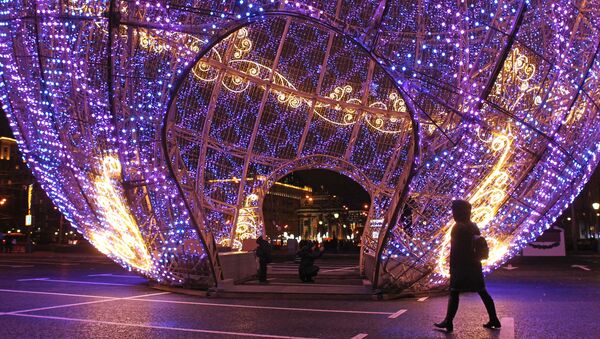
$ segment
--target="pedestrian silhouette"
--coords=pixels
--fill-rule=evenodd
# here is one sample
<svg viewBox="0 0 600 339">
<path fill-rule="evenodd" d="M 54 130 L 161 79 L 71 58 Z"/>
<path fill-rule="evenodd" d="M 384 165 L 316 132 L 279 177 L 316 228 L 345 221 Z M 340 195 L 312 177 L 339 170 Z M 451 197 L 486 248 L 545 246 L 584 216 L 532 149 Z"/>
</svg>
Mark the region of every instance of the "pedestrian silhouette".
<svg viewBox="0 0 600 339">
<path fill-rule="evenodd" d="M 14 250 L 14 246 L 16 245 L 16 239 L 12 237 L 7 237 L 6 240 L 7 253 L 13 253 Z"/>
<path fill-rule="evenodd" d="M 450 256 L 450 293 L 446 317 L 442 322 L 433 324 L 439 328 L 444 328 L 448 332 L 453 332 L 453 320 L 456 314 L 459 304 L 459 296 L 460 292 L 477 292 L 481 298 L 486 308 L 490 321 L 483 325 L 485 328 L 496 329 L 502 327 L 497 316 L 493 300 L 486 289 L 484 281 L 481 262 L 474 248 L 474 239 L 480 236 L 480 231 L 476 224 L 470 220 L 471 214 L 471 204 L 463 200 L 454 200 L 452 203 L 452 211 L 455 222 L 456 222 L 451 231 Z"/>
<path fill-rule="evenodd" d="M 260 236 L 256 241 L 258 245 L 256 252 L 256 257 L 258 258 L 259 264 L 258 274 L 259 282 L 263 283 L 267 283 L 267 265 L 272 261 L 271 252 L 271 247 L 269 243 Z"/>
<path fill-rule="evenodd" d="M 296 255 L 300 258 L 299 273 L 299 277 L 302 282 L 314 282 L 313 279 L 318 274 L 319 268 L 318 266 L 314 265 L 314 261 L 320 257 L 323 253 L 324 249 L 323 247 L 317 248 L 316 244 L 311 241 L 307 241 L 305 245 Z"/>
</svg>

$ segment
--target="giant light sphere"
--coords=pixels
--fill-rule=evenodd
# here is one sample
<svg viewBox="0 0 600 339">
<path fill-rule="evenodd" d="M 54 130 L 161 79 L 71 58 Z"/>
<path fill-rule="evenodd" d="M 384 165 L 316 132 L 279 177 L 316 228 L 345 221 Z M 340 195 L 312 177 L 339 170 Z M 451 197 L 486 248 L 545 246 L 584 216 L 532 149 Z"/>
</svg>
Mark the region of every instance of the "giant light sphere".
<svg viewBox="0 0 600 339">
<path fill-rule="evenodd" d="M 223 277 L 217 246 L 241 249 L 243 241 L 263 234 L 262 202 L 270 186 L 295 170 L 319 168 L 332 170 L 352 178 L 369 192 L 372 202 L 362 240 L 361 267 L 377 288 L 392 290 L 428 290 L 446 285 L 449 232 L 453 225 L 449 209 L 450 200 L 461 197 L 473 203 L 473 219 L 490 242 L 491 254 L 484 266 L 487 272 L 500 265 L 549 227 L 579 192 L 597 165 L 600 148 L 600 30 L 599 1 L 367 1 L 181 0 L 172 1 L 18 0 L 0 2 L 0 100 L 29 167 L 66 218 L 97 248 L 118 263 L 160 283 L 206 287 L 216 285 Z"/>
</svg>

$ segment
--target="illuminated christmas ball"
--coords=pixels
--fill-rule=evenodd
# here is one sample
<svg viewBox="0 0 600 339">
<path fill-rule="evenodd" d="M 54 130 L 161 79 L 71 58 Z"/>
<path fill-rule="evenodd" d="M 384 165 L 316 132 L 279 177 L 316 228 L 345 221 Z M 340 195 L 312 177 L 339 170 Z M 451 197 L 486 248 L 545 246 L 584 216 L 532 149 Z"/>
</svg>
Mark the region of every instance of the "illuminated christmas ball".
<svg viewBox="0 0 600 339">
<path fill-rule="evenodd" d="M 490 257 L 483 263 L 487 272 L 505 262 L 552 225 L 582 188 L 597 165 L 600 148 L 600 56 L 600 19 L 593 3 L 574 4 L 570 1 L 459 3 L 455 1 L 427 1 L 420 5 L 405 1 L 211 1 L 187 0 L 171 1 L 19 0 L 0 3 L 0 100 L 29 167 L 60 211 L 95 247 L 120 264 L 162 284 L 211 287 L 236 270 L 219 257 L 219 246 L 241 252 L 245 242 L 264 234 L 261 208 L 266 194 L 275 182 L 293 171 L 318 168 L 336 171 L 358 182 L 372 197 L 361 242 L 363 272 L 377 288 L 392 290 L 426 290 L 445 286 L 448 279 L 449 232 L 453 225 L 449 202 L 460 197 L 473 205 L 472 217 L 490 244 Z"/>
</svg>

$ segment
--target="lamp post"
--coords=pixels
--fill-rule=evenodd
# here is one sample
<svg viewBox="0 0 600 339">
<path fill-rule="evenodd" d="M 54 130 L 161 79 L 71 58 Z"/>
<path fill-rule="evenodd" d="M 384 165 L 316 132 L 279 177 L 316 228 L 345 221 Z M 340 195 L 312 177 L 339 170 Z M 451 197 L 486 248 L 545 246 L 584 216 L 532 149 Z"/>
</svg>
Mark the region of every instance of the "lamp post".
<svg viewBox="0 0 600 339">
<path fill-rule="evenodd" d="M 29 184 L 27 187 L 27 213 L 25 217 L 26 244 L 26 253 L 32 253 L 32 241 L 31 236 L 33 226 L 32 221 L 31 207 L 32 203 L 33 184 Z"/>
<path fill-rule="evenodd" d="M 599 227 L 598 222 L 599 218 L 598 216 L 600 208 L 600 204 L 599 202 L 595 202 L 591 204 L 594 211 L 595 217 L 596 222 L 595 223 L 594 231 L 595 231 L 594 237 L 596 240 L 597 246 L 597 250 L 600 254 L 600 239 L 598 235 L 600 233 L 599 231 Z"/>
<path fill-rule="evenodd" d="M 573 245 L 573 251 L 577 252 L 578 251 L 579 229 L 577 222 L 577 217 L 575 209 L 575 204 L 574 201 L 571 205 L 571 217 L 567 219 L 571 221 L 571 234 Z"/>
</svg>

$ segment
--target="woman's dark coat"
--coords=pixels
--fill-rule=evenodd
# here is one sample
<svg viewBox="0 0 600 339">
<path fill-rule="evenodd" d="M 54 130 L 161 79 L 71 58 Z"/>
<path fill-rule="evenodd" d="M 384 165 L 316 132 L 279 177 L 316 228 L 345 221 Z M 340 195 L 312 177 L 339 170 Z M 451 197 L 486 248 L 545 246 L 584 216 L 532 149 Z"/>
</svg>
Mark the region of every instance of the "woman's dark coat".
<svg viewBox="0 0 600 339">
<path fill-rule="evenodd" d="M 261 265 L 265 265 L 272 262 L 271 250 L 271 246 L 270 245 L 267 241 L 261 238 L 260 237 L 257 241 L 256 255 L 259 259 L 259 261 Z"/>
<path fill-rule="evenodd" d="M 476 292 L 485 289 L 481 262 L 476 258 L 473 246 L 473 237 L 480 234 L 479 228 L 473 223 L 469 221 L 467 222 L 458 222 L 453 228 L 451 232 L 450 269 L 450 286 L 451 290 L 461 291 Z"/>
</svg>

